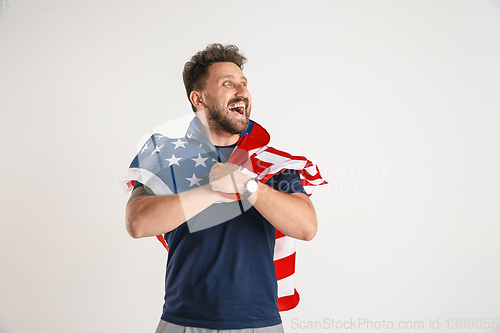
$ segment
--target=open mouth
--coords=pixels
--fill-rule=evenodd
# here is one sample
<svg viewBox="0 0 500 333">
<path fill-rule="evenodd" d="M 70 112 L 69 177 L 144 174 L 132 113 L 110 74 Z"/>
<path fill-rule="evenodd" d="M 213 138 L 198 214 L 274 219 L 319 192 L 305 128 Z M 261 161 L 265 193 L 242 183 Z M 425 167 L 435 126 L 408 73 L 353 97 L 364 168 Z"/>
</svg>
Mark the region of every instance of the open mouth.
<svg viewBox="0 0 500 333">
<path fill-rule="evenodd" d="M 229 111 L 230 111 L 243 116 L 245 115 L 245 110 L 246 106 L 245 102 L 237 102 L 239 103 L 234 103 L 229 105 L 228 107 Z"/>
</svg>

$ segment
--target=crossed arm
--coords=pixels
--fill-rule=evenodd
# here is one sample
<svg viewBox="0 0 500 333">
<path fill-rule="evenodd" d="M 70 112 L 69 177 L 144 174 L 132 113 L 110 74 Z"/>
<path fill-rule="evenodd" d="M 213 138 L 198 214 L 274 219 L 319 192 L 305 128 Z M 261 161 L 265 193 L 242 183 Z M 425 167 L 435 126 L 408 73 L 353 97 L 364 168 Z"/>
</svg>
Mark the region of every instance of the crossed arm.
<svg viewBox="0 0 500 333">
<path fill-rule="evenodd" d="M 133 191 L 126 208 L 126 224 L 127 230 L 132 237 L 137 238 L 159 235 L 171 231 L 189 219 L 216 202 L 228 202 L 232 200 L 222 196 L 221 192 L 230 193 L 244 193 L 244 184 L 249 178 L 231 165 L 215 164 L 210 175 L 210 184 L 193 189 L 179 194 L 158 196 L 148 194 L 143 186 L 137 188 Z M 312 240 L 317 232 L 317 222 L 315 210 L 308 196 L 302 193 L 284 193 L 273 189 L 259 181 L 258 191 L 252 195 L 248 199 L 264 218 L 285 235 L 302 240 Z M 220 172 L 224 166 L 228 167 L 234 175 L 234 183 L 228 172 Z"/>
<path fill-rule="evenodd" d="M 302 193 L 285 193 L 275 190 L 268 186 L 259 182 L 259 191 L 252 196 L 256 196 L 256 200 L 253 205 L 266 220 L 270 222 L 274 227 L 284 234 L 293 238 L 308 241 L 313 239 L 317 231 L 317 221 L 315 209 L 311 201 L 307 195 Z"/>
</svg>

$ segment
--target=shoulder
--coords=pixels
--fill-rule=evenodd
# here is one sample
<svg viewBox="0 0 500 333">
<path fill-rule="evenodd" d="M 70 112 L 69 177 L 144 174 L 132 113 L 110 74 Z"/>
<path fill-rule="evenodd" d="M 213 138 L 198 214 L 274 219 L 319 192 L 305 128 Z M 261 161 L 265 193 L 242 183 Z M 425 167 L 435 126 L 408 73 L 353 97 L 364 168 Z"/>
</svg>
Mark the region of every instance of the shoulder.
<svg viewBox="0 0 500 333">
<path fill-rule="evenodd" d="M 268 185 L 276 190 L 287 193 L 306 193 L 305 189 L 304 189 L 300 175 L 297 170 L 289 169 L 285 169 L 272 176 L 266 183 Z"/>
<path fill-rule="evenodd" d="M 276 181 L 283 181 L 290 182 L 295 180 L 298 179 L 300 180 L 300 175 L 298 171 L 293 169 L 284 169 L 279 172 L 278 172 L 270 179 L 274 179 Z"/>
</svg>

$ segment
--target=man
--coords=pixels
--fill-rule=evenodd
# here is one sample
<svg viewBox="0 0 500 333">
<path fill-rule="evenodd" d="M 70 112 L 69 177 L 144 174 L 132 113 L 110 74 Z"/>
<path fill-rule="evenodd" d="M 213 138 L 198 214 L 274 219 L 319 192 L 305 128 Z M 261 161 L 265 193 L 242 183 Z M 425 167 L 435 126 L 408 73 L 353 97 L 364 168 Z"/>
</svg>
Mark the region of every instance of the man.
<svg viewBox="0 0 500 333">
<path fill-rule="evenodd" d="M 283 332 L 277 304 L 278 296 L 274 261 L 275 229 L 287 236 L 302 240 L 311 240 L 316 234 L 317 222 L 314 208 L 302 185 L 301 175 L 312 177 L 311 183 L 321 184 L 325 183 L 307 159 L 299 160 L 301 167 L 296 167 L 297 161 L 291 156 L 268 147 L 265 130 L 250 120 L 251 102 L 247 79 L 241 72 L 246 59 L 235 46 L 213 44 L 197 54 L 185 65 L 183 76 L 187 94 L 196 115 L 185 138 L 169 141 L 163 136 L 153 135 L 136 157 L 130 168 L 135 175 L 127 178 L 137 181 L 126 208 L 126 228 L 133 238 L 163 235 L 170 249 L 167 263 L 165 304 L 157 333 L 183 331 L 195 327 L 206 333 L 227 330 L 243 332 Z M 279 162 L 259 158 L 259 156 L 278 156 Z M 212 168 L 203 170 L 207 163 L 213 163 Z M 180 156 L 187 151 L 192 157 Z"/>
</svg>

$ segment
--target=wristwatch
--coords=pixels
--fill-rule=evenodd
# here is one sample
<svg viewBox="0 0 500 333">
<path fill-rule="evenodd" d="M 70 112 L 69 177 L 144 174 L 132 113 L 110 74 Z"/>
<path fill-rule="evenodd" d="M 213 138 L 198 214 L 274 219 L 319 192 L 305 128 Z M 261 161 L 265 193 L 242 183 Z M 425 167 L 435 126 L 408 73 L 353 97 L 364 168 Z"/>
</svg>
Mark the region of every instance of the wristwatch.
<svg viewBox="0 0 500 333">
<path fill-rule="evenodd" d="M 258 188 L 258 181 L 254 178 L 252 178 L 246 182 L 245 185 L 245 192 L 240 196 L 244 199 L 246 199 L 256 192 L 257 192 Z"/>
</svg>

